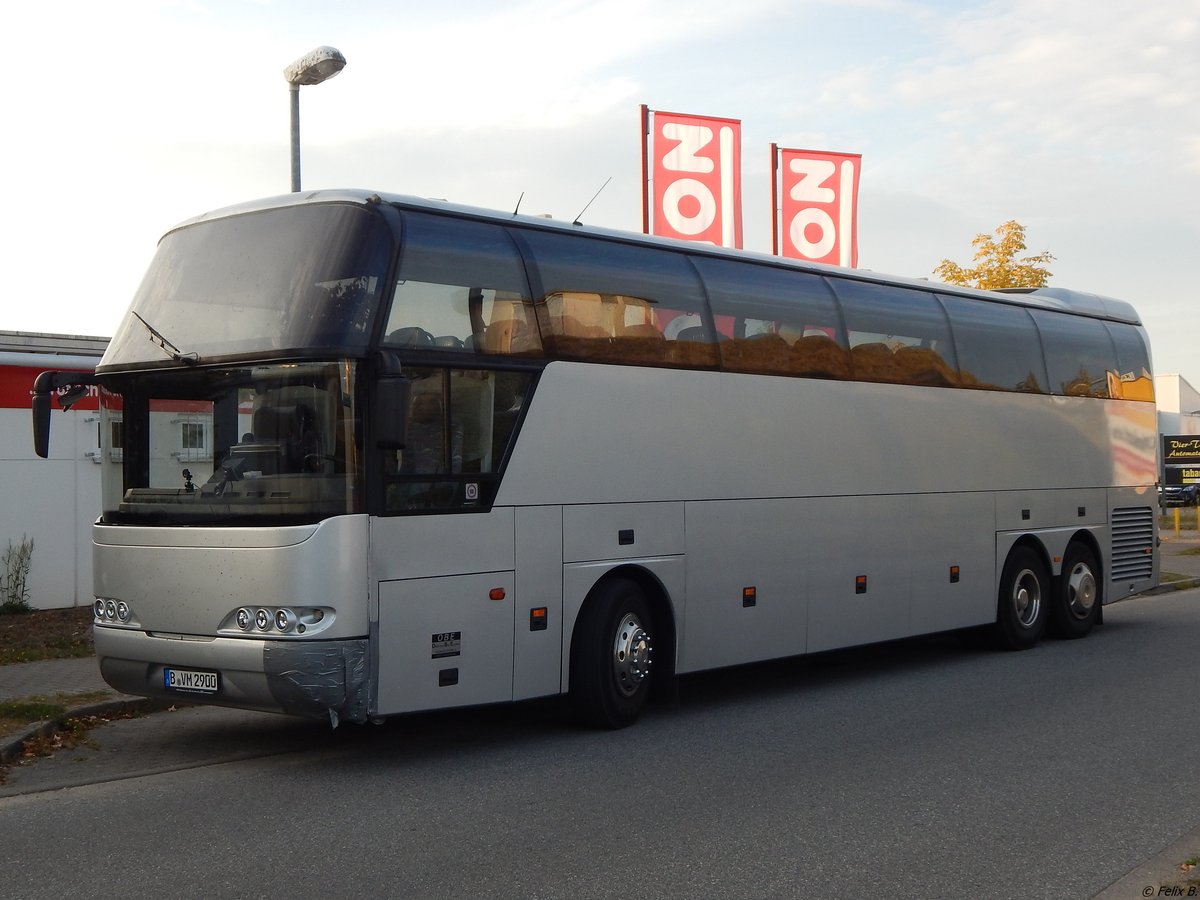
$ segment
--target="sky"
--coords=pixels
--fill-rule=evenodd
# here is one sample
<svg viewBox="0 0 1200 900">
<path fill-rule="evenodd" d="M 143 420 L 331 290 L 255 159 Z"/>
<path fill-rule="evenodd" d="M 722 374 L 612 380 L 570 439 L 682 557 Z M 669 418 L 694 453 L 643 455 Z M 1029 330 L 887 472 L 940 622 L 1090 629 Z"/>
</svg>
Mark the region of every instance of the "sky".
<svg viewBox="0 0 1200 900">
<path fill-rule="evenodd" d="M 862 154 L 858 235 L 860 268 L 926 279 L 944 257 L 969 267 L 974 236 L 1014 219 L 1025 225 L 1028 253 L 1052 252 L 1051 285 L 1118 297 L 1135 305 L 1148 331 L 1157 373 L 1177 373 L 1200 388 L 1200 307 L 1193 278 L 1200 241 L 1200 0 L 830 0 L 573 0 L 316 2 L 273 0 L 49 0 L 36 4 L 6 4 L 0 15 L 9 79 L 0 93 L 0 171 L 4 178 L 0 247 L 8 288 L 0 304 L 0 329 L 106 336 L 114 333 L 164 231 L 195 214 L 290 190 L 289 101 L 283 67 L 321 44 L 337 47 L 347 58 L 346 70 L 324 84 L 300 89 L 303 188 L 363 188 L 462 203 L 572 220 L 611 177 L 582 219 L 588 224 L 634 231 L 641 229 L 639 107 L 742 120 L 744 247 L 771 250 L 769 144 Z"/>
</svg>

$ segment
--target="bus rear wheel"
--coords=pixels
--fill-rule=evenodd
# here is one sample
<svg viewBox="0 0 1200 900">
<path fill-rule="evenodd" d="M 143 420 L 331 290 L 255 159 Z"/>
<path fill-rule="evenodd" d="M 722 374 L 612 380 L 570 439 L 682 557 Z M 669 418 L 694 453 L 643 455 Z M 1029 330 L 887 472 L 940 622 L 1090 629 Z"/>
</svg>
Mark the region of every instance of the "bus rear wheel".
<svg viewBox="0 0 1200 900">
<path fill-rule="evenodd" d="M 997 617 L 992 633 L 994 643 L 1003 650 L 1023 650 L 1033 647 L 1045 631 L 1050 593 L 1050 580 L 1048 570 L 1040 555 L 1029 546 L 1019 545 L 1010 551 L 1002 571 L 998 599 Z"/>
<path fill-rule="evenodd" d="M 1084 544 L 1075 541 L 1068 548 L 1063 561 L 1062 572 L 1057 581 L 1050 611 L 1050 626 L 1056 636 L 1067 639 L 1075 639 L 1085 637 L 1098 621 L 1103 600 L 1101 570 L 1096 556 L 1092 549 Z"/>
<path fill-rule="evenodd" d="M 570 703 L 577 718 L 587 725 L 610 729 L 624 728 L 636 721 L 650 694 L 653 657 L 653 619 L 641 590 L 636 583 L 626 579 L 615 578 L 603 582 L 593 589 L 578 618 L 572 642 L 570 669 Z"/>
</svg>

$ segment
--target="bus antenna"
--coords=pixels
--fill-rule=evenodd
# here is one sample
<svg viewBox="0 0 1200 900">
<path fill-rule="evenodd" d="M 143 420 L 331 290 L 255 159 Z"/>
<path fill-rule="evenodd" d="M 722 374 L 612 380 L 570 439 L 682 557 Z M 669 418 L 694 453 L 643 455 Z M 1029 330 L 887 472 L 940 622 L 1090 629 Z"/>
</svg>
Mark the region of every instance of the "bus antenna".
<svg viewBox="0 0 1200 900">
<path fill-rule="evenodd" d="M 516 205 L 514 209 L 513 216 L 518 215 L 519 209 L 525 192 L 521 192 Z"/>
<path fill-rule="evenodd" d="M 582 216 L 611 180 L 613 176 L 609 176 L 609 178 L 605 181 L 572 222 L 572 224 L 577 226 L 582 224 L 580 220 Z"/>
</svg>

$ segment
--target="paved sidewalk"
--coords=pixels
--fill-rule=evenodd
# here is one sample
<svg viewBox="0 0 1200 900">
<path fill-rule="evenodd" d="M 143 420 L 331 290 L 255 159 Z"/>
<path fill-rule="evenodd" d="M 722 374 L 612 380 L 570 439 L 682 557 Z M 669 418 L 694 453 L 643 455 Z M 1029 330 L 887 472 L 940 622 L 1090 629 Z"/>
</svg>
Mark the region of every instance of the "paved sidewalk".
<svg viewBox="0 0 1200 900">
<path fill-rule="evenodd" d="M 103 693 L 110 698 L 122 697 L 102 680 L 96 657 L 40 661 L 0 666 L 0 701 L 9 701 L 38 696 L 53 699 L 59 694 Z"/>
<path fill-rule="evenodd" d="M 110 714 L 124 710 L 140 709 L 147 710 L 160 705 L 158 701 L 126 695 L 116 691 L 102 680 L 96 657 L 88 657 L 30 662 L 0 666 L 0 702 L 16 701 L 37 698 L 66 705 L 67 711 L 62 718 Z M 20 757 L 23 744 L 33 737 L 52 734 L 59 729 L 59 721 L 48 721 L 35 724 L 26 729 L 0 738 L 0 766 L 9 764 Z"/>
</svg>

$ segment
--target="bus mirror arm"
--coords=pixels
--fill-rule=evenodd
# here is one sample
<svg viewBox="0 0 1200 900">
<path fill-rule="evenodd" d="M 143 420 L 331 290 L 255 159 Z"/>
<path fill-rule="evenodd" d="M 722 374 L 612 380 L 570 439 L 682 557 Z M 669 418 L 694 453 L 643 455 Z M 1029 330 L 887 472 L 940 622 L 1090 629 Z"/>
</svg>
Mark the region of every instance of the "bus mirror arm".
<svg viewBox="0 0 1200 900">
<path fill-rule="evenodd" d="M 403 449 L 406 441 L 406 424 L 408 420 L 411 402 L 411 381 L 404 378 L 383 378 L 378 381 L 376 396 L 377 403 L 374 417 L 376 440 L 379 447 L 387 449 Z"/>
<path fill-rule="evenodd" d="M 58 393 L 60 406 L 66 411 L 88 394 L 88 387 L 97 383 L 96 375 L 77 372 L 46 371 L 39 374 L 35 380 L 31 396 L 34 444 L 35 452 L 40 458 L 48 457 L 48 449 L 50 428 L 51 396 Z"/>
</svg>

